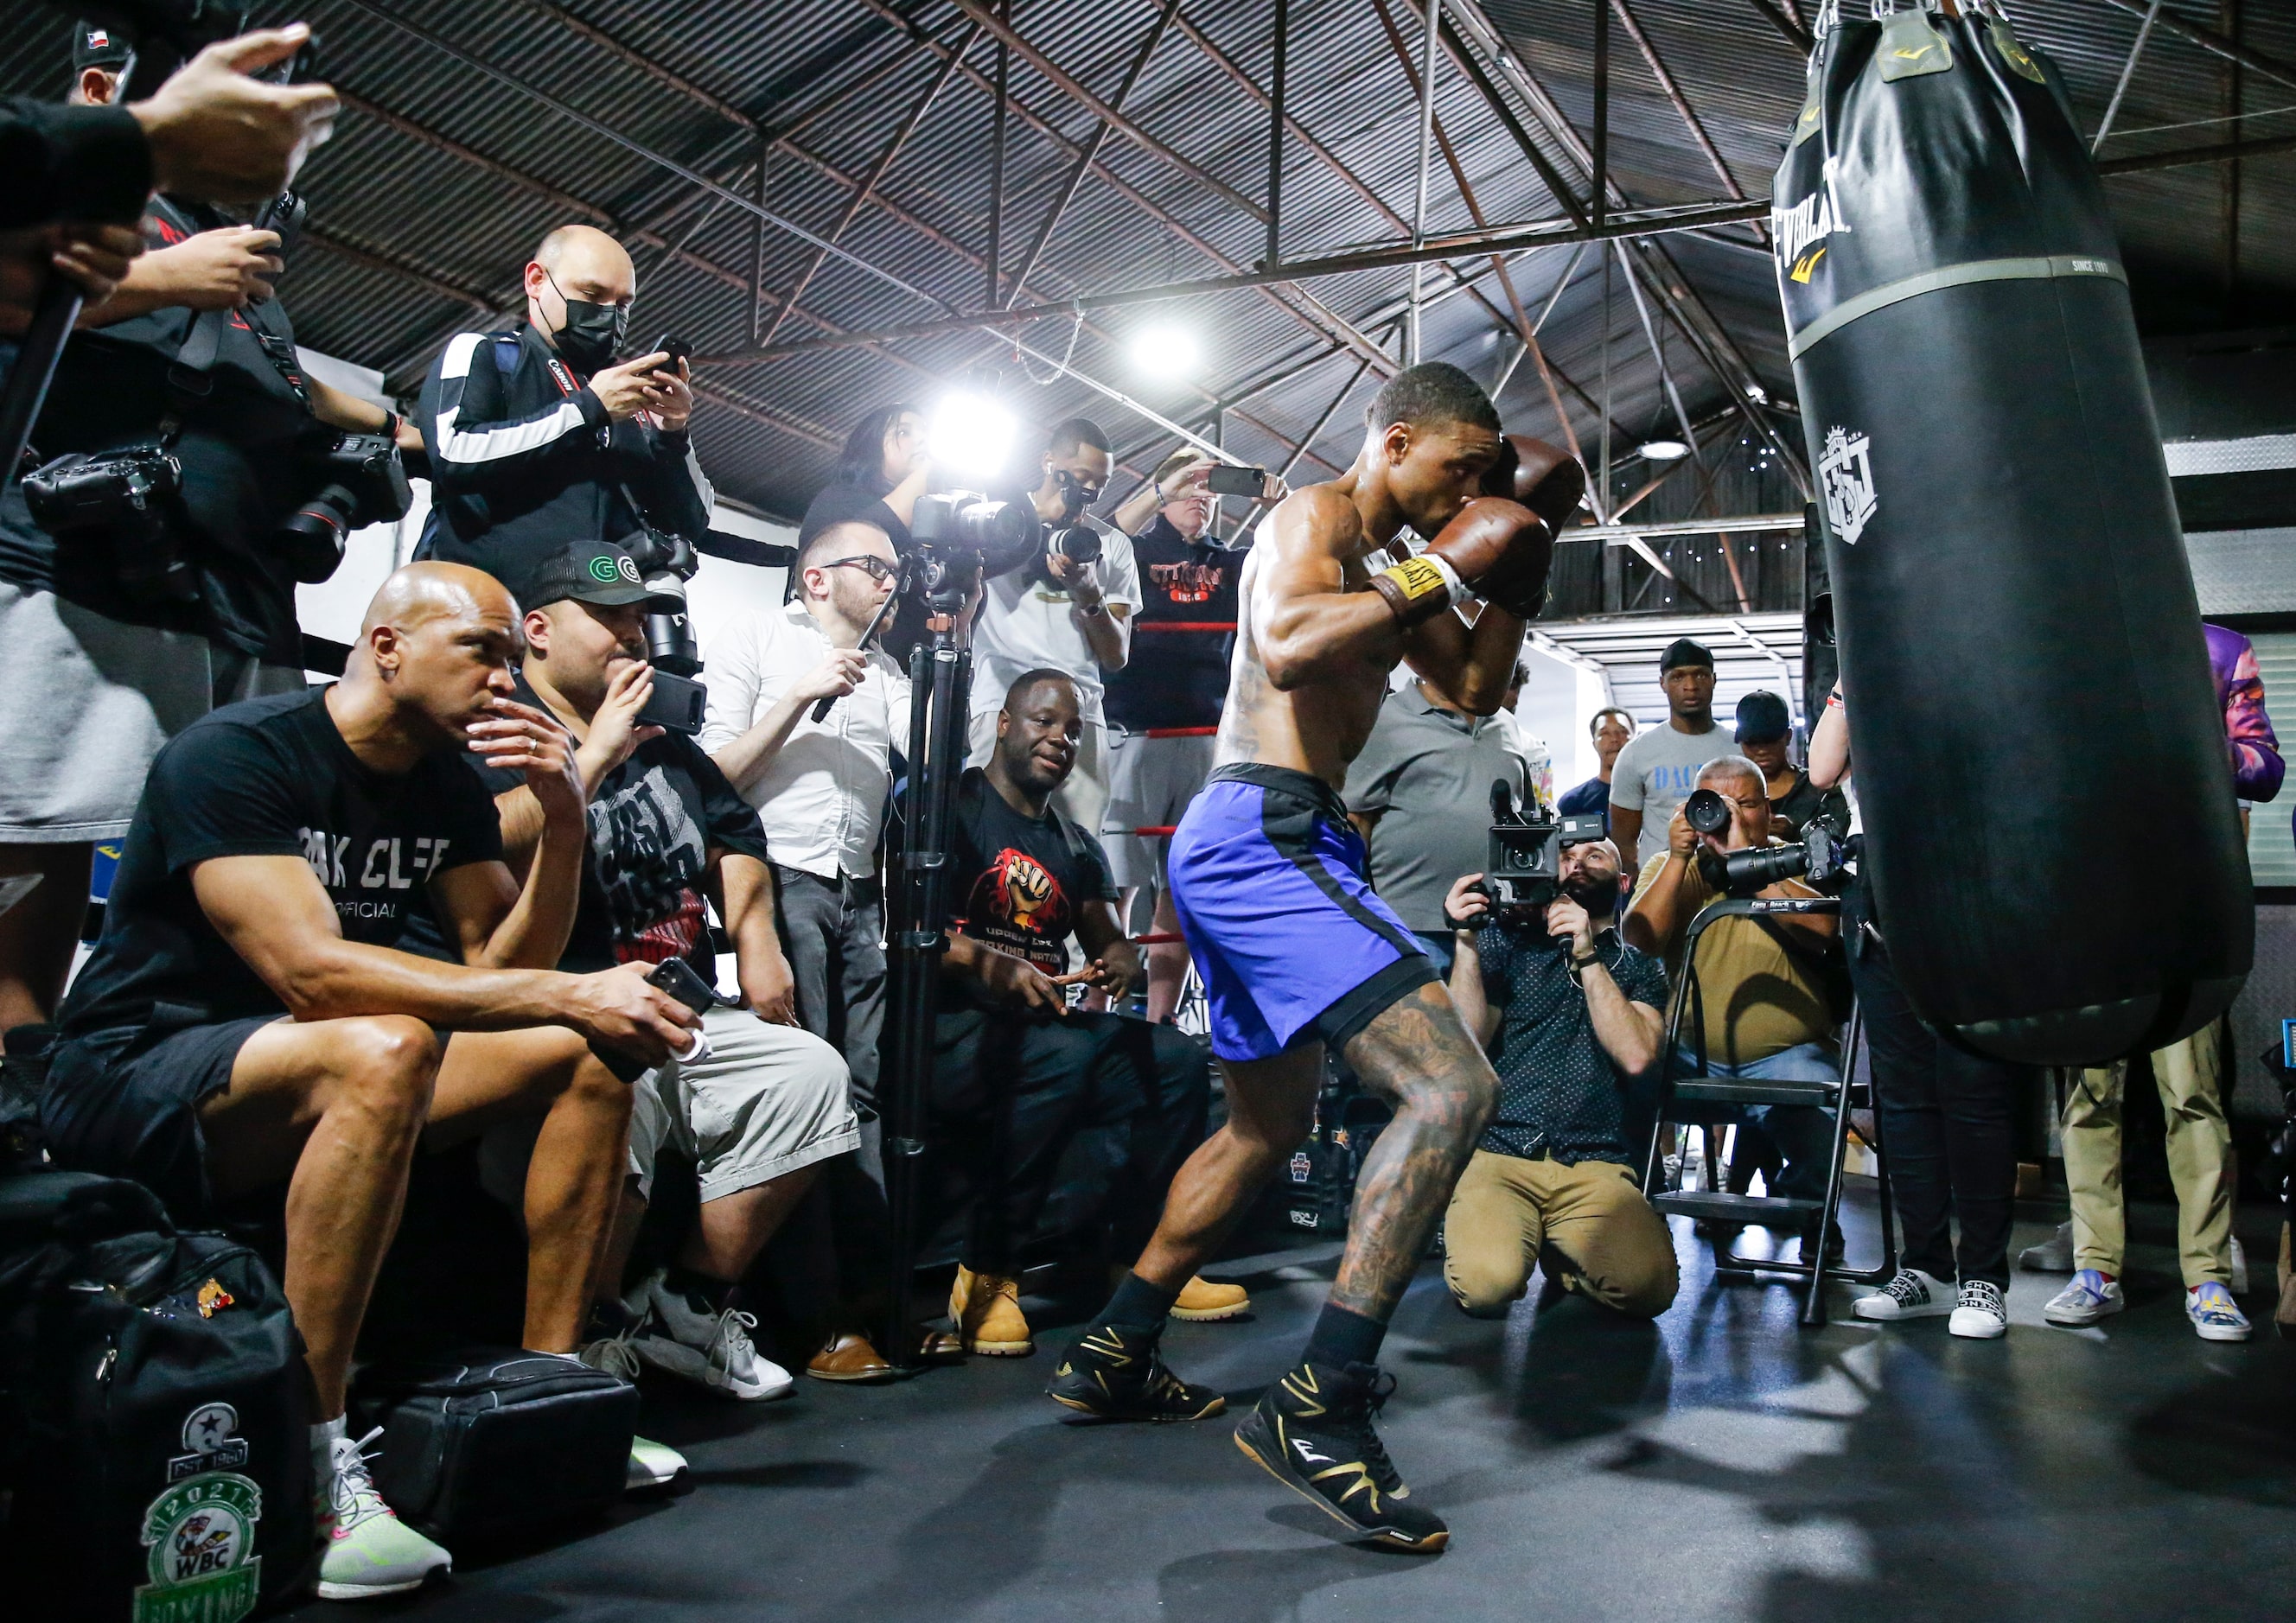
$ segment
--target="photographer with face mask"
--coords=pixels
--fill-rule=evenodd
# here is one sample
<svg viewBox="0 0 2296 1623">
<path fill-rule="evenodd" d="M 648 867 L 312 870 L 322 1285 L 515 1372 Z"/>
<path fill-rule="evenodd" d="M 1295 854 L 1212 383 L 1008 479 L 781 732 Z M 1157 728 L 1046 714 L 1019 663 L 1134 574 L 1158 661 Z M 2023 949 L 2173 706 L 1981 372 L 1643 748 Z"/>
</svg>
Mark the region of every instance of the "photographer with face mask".
<svg viewBox="0 0 2296 1623">
<path fill-rule="evenodd" d="M 1099 835 L 1110 795 L 1109 765 L 1104 742 L 1103 677 L 1125 668 L 1130 647 L 1129 619 L 1143 601 L 1137 568 L 1130 540 L 1114 527 L 1089 515 L 1113 471 L 1108 435 L 1092 420 L 1078 417 L 1056 424 L 1051 431 L 1034 488 L 1000 493 L 1031 504 L 1051 538 L 1046 554 L 1033 564 L 988 579 L 973 628 L 969 765 L 984 766 L 996 747 L 997 717 L 1009 684 L 1033 668 L 1055 668 L 1070 677 L 1077 688 L 1083 725 L 1072 770 L 1054 798 L 1054 804 L 1087 832 Z M 1097 558 L 1089 561 L 1074 555 L 1097 543 Z"/>
<path fill-rule="evenodd" d="M 618 363 L 636 290 L 635 269 L 621 244 L 593 227 L 571 224 L 549 232 L 525 268 L 526 319 L 505 332 L 458 333 L 447 341 L 425 380 L 418 414 L 434 478 L 434 504 L 416 555 L 472 564 L 498 577 L 524 602 L 528 575 L 573 543 L 611 543 L 631 553 L 653 586 L 667 573 L 691 574 L 671 563 L 669 537 L 696 539 L 707 531 L 713 493 L 693 453 L 687 432 L 693 401 L 688 363 L 659 349 Z"/>
<path fill-rule="evenodd" d="M 1563 844 L 1556 863 L 1562 894 L 1544 908 L 1493 908 L 1472 873 L 1454 882 L 1444 904 L 1456 934 L 1449 990 L 1464 1021 L 1485 1045 L 1501 1081 L 1497 1107 L 1455 1191 L 1444 1226 L 1446 1282 L 1463 1310 L 1476 1317 L 1505 1317 L 1538 1266 L 1563 1288 L 1630 1316 L 1654 1317 L 1672 1303 L 1679 1278 L 1667 1225 L 1640 1193 L 1633 1160 L 1629 1087 L 1654 1066 L 1661 1037 L 1667 978 L 1659 961 L 1621 940 L 1613 924 L 1620 898 L 1620 855 L 1607 838 Z"/>
</svg>

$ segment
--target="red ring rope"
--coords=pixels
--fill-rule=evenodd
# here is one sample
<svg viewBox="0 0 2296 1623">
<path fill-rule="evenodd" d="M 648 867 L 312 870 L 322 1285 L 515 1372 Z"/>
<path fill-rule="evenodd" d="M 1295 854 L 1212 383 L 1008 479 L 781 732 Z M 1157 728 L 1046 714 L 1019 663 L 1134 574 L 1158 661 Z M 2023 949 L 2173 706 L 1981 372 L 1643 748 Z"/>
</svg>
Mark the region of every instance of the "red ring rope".
<svg viewBox="0 0 2296 1623">
<path fill-rule="evenodd" d="M 1236 622 L 1201 621 L 1143 620 L 1136 623 L 1133 627 L 1135 633 L 1151 631 L 1164 632 L 1227 633 L 1236 630 Z"/>
<path fill-rule="evenodd" d="M 1218 730 L 1217 726 L 1153 727 L 1144 729 L 1144 736 L 1152 739 L 1215 736 Z"/>
</svg>

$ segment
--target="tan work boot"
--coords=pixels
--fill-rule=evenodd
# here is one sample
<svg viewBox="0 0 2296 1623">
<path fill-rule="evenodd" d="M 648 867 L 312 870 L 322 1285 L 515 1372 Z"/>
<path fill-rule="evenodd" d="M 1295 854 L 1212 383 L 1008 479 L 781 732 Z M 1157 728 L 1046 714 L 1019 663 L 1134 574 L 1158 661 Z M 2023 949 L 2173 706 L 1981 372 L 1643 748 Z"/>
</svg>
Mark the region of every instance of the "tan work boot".
<svg viewBox="0 0 2296 1623">
<path fill-rule="evenodd" d="M 1018 1281 L 1010 1277 L 976 1275 L 960 1264 L 949 1296 L 949 1316 L 968 1354 L 994 1357 L 1024 1357 L 1034 1353 L 1032 1334 L 1018 1302 Z"/>
<path fill-rule="evenodd" d="M 1235 1318 L 1250 1313 L 1250 1300 L 1247 1291 L 1240 1285 L 1209 1282 L 1199 1276 L 1192 1276 L 1179 1293 L 1170 1314 L 1173 1318 L 1200 1322 L 1214 1322 Z"/>
</svg>

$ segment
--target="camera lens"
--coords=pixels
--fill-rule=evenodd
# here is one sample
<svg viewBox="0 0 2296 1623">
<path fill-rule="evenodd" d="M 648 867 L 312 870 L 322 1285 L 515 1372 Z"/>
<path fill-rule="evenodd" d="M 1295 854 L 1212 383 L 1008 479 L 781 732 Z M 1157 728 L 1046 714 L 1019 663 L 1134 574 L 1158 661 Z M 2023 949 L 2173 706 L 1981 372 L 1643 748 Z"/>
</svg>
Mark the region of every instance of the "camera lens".
<svg viewBox="0 0 2296 1623">
<path fill-rule="evenodd" d="M 647 615 L 645 630 L 650 665 L 679 676 L 692 676 L 703 668 L 698 643 L 685 612 L 656 611 Z"/>
<path fill-rule="evenodd" d="M 291 577 L 299 583 L 318 584 L 330 578 L 342 561 L 357 504 L 357 496 L 341 485 L 326 485 L 286 519 L 275 537 L 278 551 Z"/>
<path fill-rule="evenodd" d="M 1694 791 L 1684 802 L 1685 818 L 1693 829 L 1702 834 L 1718 835 L 1727 829 L 1732 819 L 1729 803 L 1715 791 L 1702 788 Z"/>
<path fill-rule="evenodd" d="M 1046 553 L 1065 557 L 1080 565 L 1096 562 L 1103 554 L 1102 539 L 1097 530 L 1089 525 L 1080 523 L 1053 532 L 1047 537 Z"/>
</svg>

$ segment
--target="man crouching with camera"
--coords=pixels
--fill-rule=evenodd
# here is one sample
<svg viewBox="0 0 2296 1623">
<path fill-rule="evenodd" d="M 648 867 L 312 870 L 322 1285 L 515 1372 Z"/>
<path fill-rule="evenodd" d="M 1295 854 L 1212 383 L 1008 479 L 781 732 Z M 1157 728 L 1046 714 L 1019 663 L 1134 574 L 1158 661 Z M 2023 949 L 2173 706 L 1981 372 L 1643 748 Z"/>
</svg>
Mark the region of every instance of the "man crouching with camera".
<svg viewBox="0 0 2296 1623">
<path fill-rule="evenodd" d="M 1620 858 L 1597 816 L 1564 819 L 1556 873 L 1562 894 L 1544 906 L 1493 906 L 1478 873 L 1457 880 L 1446 899 L 1446 914 L 1457 929 L 1449 992 L 1464 1020 L 1485 1045 L 1501 1082 L 1498 1105 L 1456 1189 L 1445 1223 L 1445 1279 L 1460 1307 L 1472 1316 L 1502 1318 L 1524 1293 L 1535 1266 L 1562 1287 L 1629 1316 L 1653 1318 L 1673 1302 L 1679 1278 L 1668 1225 L 1643 1197 L 1628 1146 L 1629 1086 L 1654 1065 L 1661 1040 L 1666 975 L 1657 960 L 1621 940 L 1613 922 L 1620 898 Z"/>
</svg>

